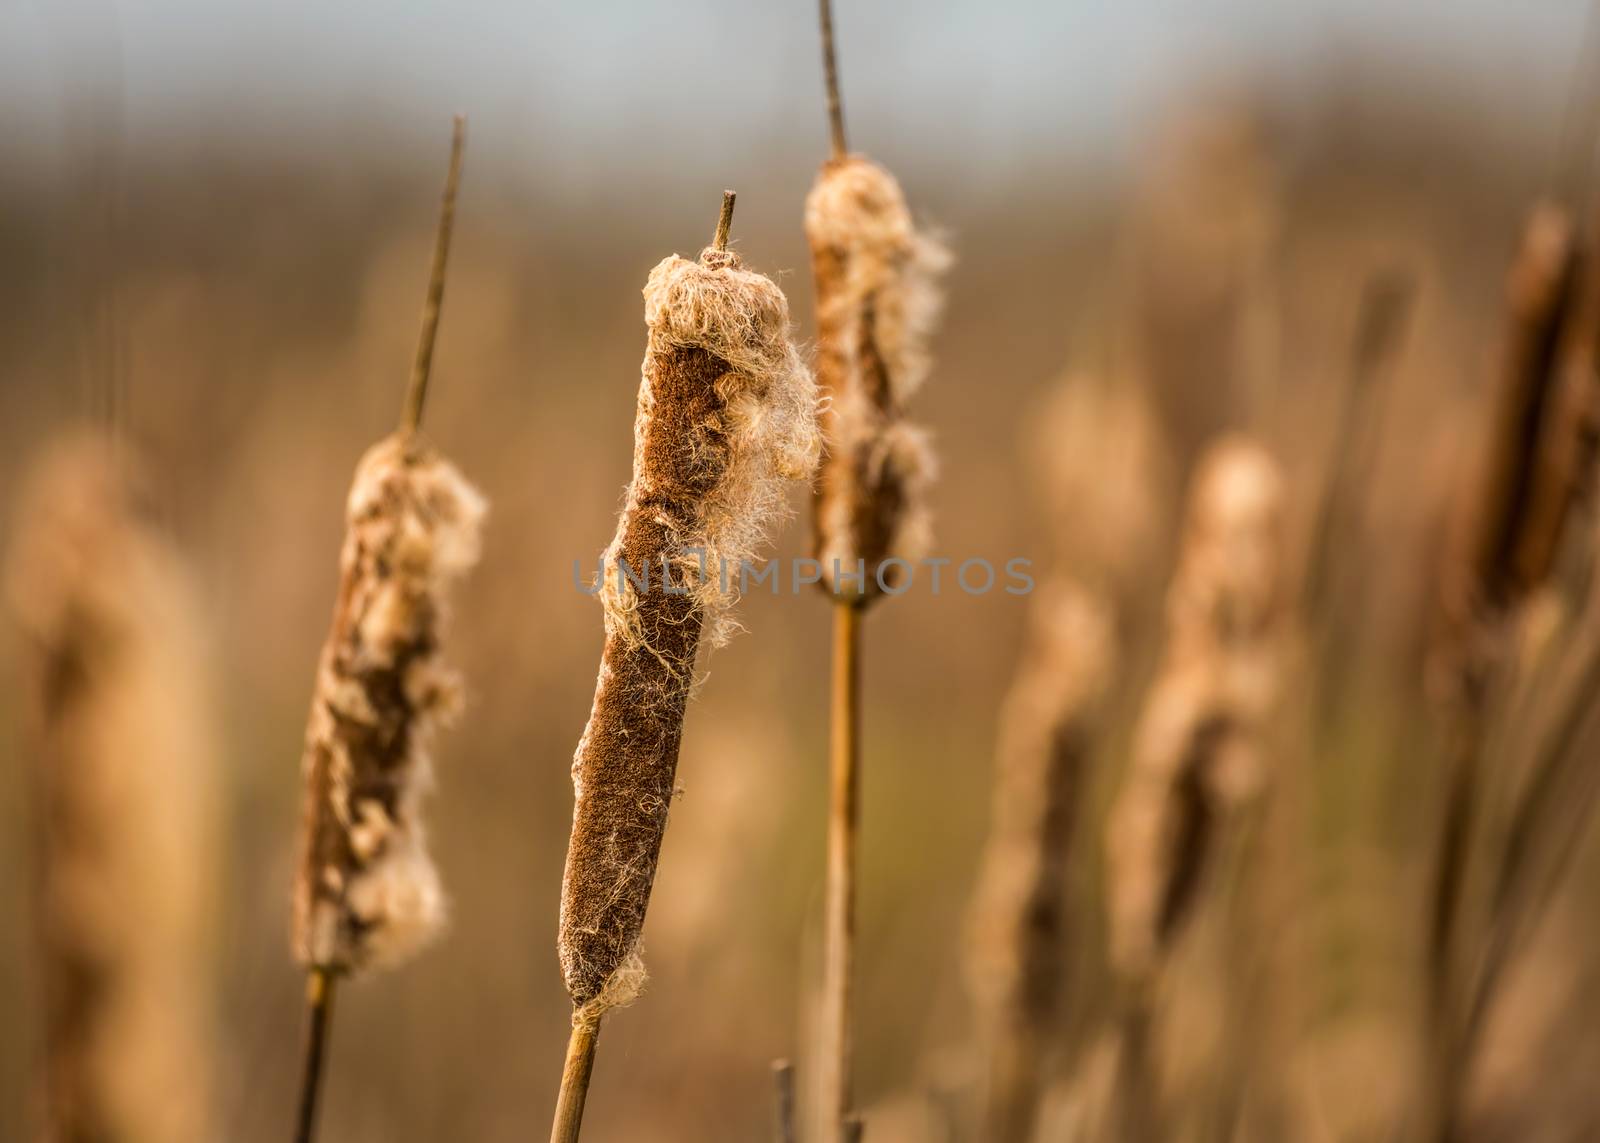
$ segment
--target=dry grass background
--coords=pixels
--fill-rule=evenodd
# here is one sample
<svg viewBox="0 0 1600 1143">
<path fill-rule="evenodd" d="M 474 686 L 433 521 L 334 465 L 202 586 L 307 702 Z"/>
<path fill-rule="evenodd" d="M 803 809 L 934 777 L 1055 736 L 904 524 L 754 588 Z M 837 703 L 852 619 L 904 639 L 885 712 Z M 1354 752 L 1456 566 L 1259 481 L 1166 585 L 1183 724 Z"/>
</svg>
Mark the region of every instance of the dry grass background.
<svg viewBox="0 0 1600 1143">
<path fill-rule="evenodd" d="M 1543 123 L 1517 148 L 1509 131 L 1408 94 L 1405 115 L 1390 110 L 1403 85 L 1356 82 L 1282 118 L 1272 108 L 1174 116 L 1184 127 L 1146 141 L 1133 172 L 1080 171 L 1045 159 L 974 201 L 950 192 L 920 156 L 873 146 L 957 249 L 935 378 L 917 404 L 942 457 L 934 501 L 938 552 L 1040 560 L 1075 544 L 1072 519 L 1034 486 L 1024 445 L 1063 370 L 1120 379 L 1153 368 L 1183 379 L 1172 434 L 1201 440 L 1217 413 L 1241 408 L 1288 465 L 1292 535 L 1304 534 L 1365 280 L 1395 263 L 1416 276 L 1419 303 L 1397 370 L 1360 548 L 1340 574 L 1364 582 L 1351 669 L 1322 749 L 1296 766 L 1291 895 L 1272 938 L 1297 949 L 1297 1049 L 1283 1066 L 1326 1138 L 1377 1138 L 1405 1096 L 1419 989 L 1414 971 L 1423 833 L 1436 792 L 1420 746 L 1416 618 L 1428 603 L 1438 522 L 1490 374 L 1503 270 L 1542 168 Z M 355 458 L 392 420 L 409 361 L 428 260 L 436 171 L 381 143 L 340 154 L 130 157 L 114 247 L 99 242 L 81 197 L 55 194 L 23 171 L 0 180 L 0 523 L 6 535 L 23 466 L 86 407 L 86 377 L 114 362 L 165 520 L 196 567 L 215 641 L 226 744 L 225 901 L 216 918 L 221 978 L 220 1116 L 239 1143 L 282 1138 L 295 1085 L 301 979 L 285 953 L 302 721 L 336 576 L 342 499 Z M 629 472 L 642 274 L 669 249 L 693 256 L 724 174 L 703 186 L 678 171 L 642 171 L 632 187 L 585 206 L 513 177 L 470 179 L 464 191 L 426 429 L 495 505 L 481 564 L 457 603 L 451 653 L 468 683 L 466 717 L 440 744 L 430 835 L 453 905 L 448 936 L 399 974 L 343 990 L 323 1130 L 338 1141 L 521 1140 L 547 1123 L 568 1017 L 553 937 L 571 804 L 568 764 L 588 708 L 601 632 L 599 606 L 572 588 L 573 559 L 592 571 Z M 596 1141 L 760 1138 L 772 1113 L 769 1059 L 804 1047 L 818 954 L 825 783 L 826 605 L 808 588 L 797 595 L 752 593 L 687 722 L 676 803 L 644 939 L 653 975 L 647 1000 L 609 1022 L 586 1125 Z M 875 1140 L 933 1138 L 923 1095 L 963 1089 L 979 1072 L 962 969 L 963 926 L 986 827 L 995 722 L 1022 643 L 1024 600 L 917 590 L 871 618 L 858 1002 L 858 1092 Z M 25 767 L 0 767 L 0 968 L 0 1138 L 23 1134 L 34 975 L 27 935 Z M 804 334 L 812 328 L 800 207 L 821 142 L 741 182 L 736 246 L 753 267 L 781 275 Z M 1259 244 L 1250 272 L 1265 297 L 1247 368 L 1214 344 L 1215 321 L 1183 319 L 1239 287 L 1238 242 Z M 1540 1074 L 1549 1095 L 1596 1114 L 1579 1078 L 1600 1047 L 1589 1029 L 1564 1035 L 1560 1069 L 1535 1068 L 1527 1051 L 1490 1053 L 1498 1091 Z M 1120 703 L 1135 703 L 1152 659 L 1169 524 L 1130 573 L 1149 582 Z M 1540 951 L 1594 1001 L 1593 920 L 1573 912 L 1548 929 Z M 0 754 L 19 758 L 16 632 L 0 633 Z M 1152 259 L 1159 279 L 1195 291 L 1152 330 L 1131 315 Z M 1525 976 L 1516 1033 L 1536 1044 L 1553 974 Z M 1077 1018 L 1101 1010 L 1094 951 L 1070 987 Z M 1099 893 L 1098 826 L 1087 830 L 1074 888 Z M 805 527 L 790 526 L 778 554 L 803 555 Z M 1091 802 L 1102 813 L 1114 786 L 1102 774 Z M 1207 941 L 1196 940 L 1189 971 L 1206 972 Z M 1215 1020 L 1193 1002 L 1173 1018 Z"/>
</svg>

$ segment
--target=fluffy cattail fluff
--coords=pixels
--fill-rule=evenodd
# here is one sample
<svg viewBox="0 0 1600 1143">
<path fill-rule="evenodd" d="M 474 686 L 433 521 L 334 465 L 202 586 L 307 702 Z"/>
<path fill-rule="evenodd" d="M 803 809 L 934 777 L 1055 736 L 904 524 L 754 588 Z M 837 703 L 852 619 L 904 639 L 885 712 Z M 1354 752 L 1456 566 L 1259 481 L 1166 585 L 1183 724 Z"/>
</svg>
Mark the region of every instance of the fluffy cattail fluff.
<svg viewBox="0 0 1600 1143">
<path fill-rule="evenodd" d="M 935 467 L 926 433 L 903 419 L 906 404 L 930 368 L 927 342 L 941 303 L 935 280 L 950 261 L 944 246 L 915 228 L 898 183 L 887 171 L 863 157 L 854 155 L 826 162 L 806 201 L 805 227 L 812 254 L 817 304 L 817 373 L 825 399 L 823 428 L 828 447 L 816 501 L 815 548 L 825 590 L 868 602 L 904 578 L 904 570 L 887 559 L 914 560 L 926 551 L 930 532 L 927 489 Z"/>
<path fill-rule="evenodd" d="M 603 555 L 601 592 L 606 635 L 592 710 L 574 759 L 575 812 L 562 893 L 558 950 L 566 985 L 581 1019 L 597 1020 L 606 1009 L 630 1001 L 644 982 L 637 951 L 673 792 L 682 725 L 701 636 L 716 645 L 733 627 L 727 612 L 738 596 L 740 564 L 754 555 L 786 508 L 787 481 L 810 477 L 819 452 L 814 381 L 790 340 L 787 300 L 770 279 L 743 269 L 733 253 L 708 248 L 695 263 L 672 255 L 654 268 L 643 291 L 648 338 L 636 413 L 633 476 L 613 540 Z"/>
<path fill-rule="evenodd" d="M 1219 824 L 1230 809 L 1251 797 L 1264 779 L 1263 734 L 1282 682 L 1282 547 L 1283 479 L 1273 458 L 1257 444 L 1236 436 L 1215 444 L 1200 460 L 1191 493 L 1182 548 L 1168 598 L 1168 642 L 1136 731 L 1129 773 L 1111 815 L 1108 851 L 1112 960 L 1128 979 L 1143 979 L 1156 966 L 1190 912 Z"/>
<path fill-rule="evenodd" d="M 420 805 L 431 784 L 430 745 L 436 726 L 458 706 L 459 680 L 439 662 L 447 589 L 476 563 L 485 502 L 452 465 L 406 434 L 381 440 L 360 460 L 348 498 L 338 597 L 330 633 L 321 655 L 303 755 L 304 791 L 300 860 L 294 890 L 292 945 L 296 956 L 307 967 L 341 972 L 393 964 L 418 949 L 441 929 L 445 908 L 439 877 L 426 848 Z"/>
<path fill-rule="evenodd" d="M 1035 597 L 1028 647 L 1002 714 L 991 832 L 982 865 L 972 919 L 970 973 L 990 1058 L 985 1138 L 1001 1143 L 1030 1139 L 1042 1079 L 1040 1070 L 1058 1014 L 1067 950 L 1066 886 L 1074 833 L 1116 658 L 1115 628 L 1108 603 L 1068 579 L 1048 581 Z"/>
<path fill-rule="evenodd" d="M 32 718 L 27 759 L 37 807 L 34 885 L 43 1015 L 42 1137 L 57 1141 L 116 1140 L 128 1143 L 199 1143 L 217 1137 L 208 1113 L 215 1059 L 213 941 L 221 863 L 219 757 L 206 682 L 209 678 L 191 585 L 176 551 L 154 526 L 138 488 L 106 442 L 86 436 L 54 447 L 27 483 L 19 505 L 5 584 L 23 639 Z"/>
</svg>

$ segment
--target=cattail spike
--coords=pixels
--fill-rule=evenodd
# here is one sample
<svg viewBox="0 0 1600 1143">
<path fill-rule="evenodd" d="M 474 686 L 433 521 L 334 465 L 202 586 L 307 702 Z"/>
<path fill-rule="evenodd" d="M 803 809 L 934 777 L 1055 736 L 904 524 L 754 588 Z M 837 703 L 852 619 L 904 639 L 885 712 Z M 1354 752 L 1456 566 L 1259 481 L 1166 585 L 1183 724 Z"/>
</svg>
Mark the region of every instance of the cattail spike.
<svg viewBox="0 0 1600 1143">
<path fill-rule="evenodd" d="M 970 978 L 989 1061 L 984 1138 L 995 1143 L 1020 1143 L 1032 1139 L 1050 1033 L 1056 1027 L 1069 952 L 1065 896 L 1076 824 L 1100 730 L 1103 702 L 1115 673 L 1116 646 L 1112 612 L 1103 599 L 1067 579 L 1048 580 L 1035 595 L 1027 649 L 1003 710 L 990 837 L 986 845 L 970 924 Z"/>
<path fill-rule="evenodd" d="M 823 589 L 863 607 L 895 588 L 904 572 L 897 562 L 917 559 L 927 546 L 930 528 L 927 500 L 935 463 L 926 433 L 907 421 L 903 411 L 929 369 L 928 340 L 941 304 L 935 281 L 950 261 L 942 245 L 915 229 L 899 185 L 887 171 L 864 158 L 855 156 L 825 165 L 807 199 L 805 225 L 811 249 L 817 301 L 817 364 L 819 385 L 827 398 L 824 429 L 828 447 L 816 498 L 815 545 Z"/>
<path fill-rule="evenodd" d="M 126 447 L 118 448 L 97 428 L 52 446 L 25 480 L 12 520 L 4 578 L 5 598 L 19 634 L 19 698 L 30 716 L 16 758 L 32 794 L 31 917 L 38 945 L 38 1006 L 42 1037 L 37 1089 L 43 1121 L 33 1138 L 59 1140 L 107 1139 L 199 1143 L 221 1137 L 210 1107 L 220 1047 L 214 1042 L 216 935 L 211 926 L 220 908 L 217 872 L 224 866 L 222 774 L 201 611 L 182 555 L 158 527 Z"/>
<path fill-rule="evenodd" d="M 431 783 L 430 744 L 436 727 L 455 713 L 460 685 L 440 661 L 439 646 L 447 610 L 446 591 L 476 563 L 485 501 L 447 461 L 398 434 L 379 442 L 362 458 L 349 495 L 338 604 L 320 663 L 302 763 L 305 781 L 300 864 L 295 885 L 293 952 L 306 968 L 343 972 L 394 963 L 410 955 L 435 935 L 445 919 L 443 893 L 426 845 L 421 818 L 421 798 Z"/>
<path fill-rule="evenodd" d="M 419 339 L 402 415 L 401 430 L 408 434 L 415 433 L 420 426 L 431 372 L 435 341 L 441 312 L 448 258 L 453 229 L 465 142 L 466 118 L 458 114 L 453 121 L 451 151 L 447 176 L 443 191 Z"/>
<path fill-rule="evenodd" d="M 633 476 L 613 540 L 603 556 L 600 590 L 606 636 L 592 710 L 574 760 L 575 809 L 562 895 L 558 954 L 579 1022 L 596 1022 L 605 1011 L 632 999 L 644 982 L 637 950 L 673 792 L 682 726 L 700 643 L 721 644 L 732 631 L 727 609 L 738 599 L 739 566 L 759 549 L 786 508 L 788 480 L 808 478 L 819 452 L 814 382 L 790 339 L 787 300 L 771 280 L 743 269 L 736 253 L 709 248 L 697 262 L 670 256 L 652 270 L 644 292 L 648 340 L 636 413 Z"/>
<path fill-rule="evenodd" d="M 1230 810 L 1254 797 L 1267 777 L 1262 734 L 1282 686 L 1282 550 L 1283 480 L 1276 463 L 1261 447 L 1244 438 L 1226 438 L 1207 451 L 1196 471 L 1179 561 L 1168 596 L 1167 644 L 1138 724 L 1129 773 L 1111 815 L 1108 845 L 1112 963 L 1127 980 L 1138 985 L 1160 966 L 1192 912 L 1201 876 Z"/>
</svg>

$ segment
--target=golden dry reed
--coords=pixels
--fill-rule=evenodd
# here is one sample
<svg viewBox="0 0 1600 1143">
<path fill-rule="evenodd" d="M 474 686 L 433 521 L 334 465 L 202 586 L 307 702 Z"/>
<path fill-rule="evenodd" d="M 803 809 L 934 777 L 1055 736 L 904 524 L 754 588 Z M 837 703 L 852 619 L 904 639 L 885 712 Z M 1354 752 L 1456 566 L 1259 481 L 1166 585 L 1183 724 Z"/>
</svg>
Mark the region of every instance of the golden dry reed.
<svg viewBox="0 0 1600 1143">
<path fill-rule="evenodd" d="M 606 1011 L 637 996 L 644 979 L 638 947 L 673 794 L 683 721 L 700 643 L 721 644 L 733 630 L 727 613 L 739 594 L 739 566 L 756 554 L 786 510 L 789 481 L 809 479 L 820 451 L 814 381 L 791 340 L 788 302 L 778 286 L 725 249 L 730 193 L 716 242 L 695 261 L 669 256 L 651 271 L 644 290 L 647 337 L 634 430 L 633 474 L 614 537 L 603 555 L 601 592 L 605 639 L 591 713 L 573 760 L 575 808 L 562 892 L 558 949 L 565 982 L 574 1006 L 574 1044 L 552 1138 L 576 1138 L 598 1021 Z"/>
<path fill-rule="evenodd" d="M 971 923 L 969 971 L 989 1061 L 983 1138 L 998 1143 L 1021 1143 L 1031 1138 L 1053 1030 L 1058 1026 L 1071 938 L 1066 897 L 1073 842 L 1117 659 L 1114 617 L 1106 600 L 1069 579 L 1057 578 L 1042 584 L 1034 600 L 1027 646 L 1001 716 L 991 830 L 981 866 Z"/>
<path fill-rule="evenodd" d="M 1155 974 L 1192 911 L 1207 863 L 1229 811 L 1255 796 L 1267 776 L 1265 732 L 1284 680 L 1283 478 L 1273 457 L 1249 438 L 1229 437 L 1213 445 L 1202 457 L 1192 485 L 1182 546 L 1167 603 L 1167 636 L 1162 658 L 1136 728 L 1129 771 L 1111 814 L 1108 850 L 1112 963 L 1125 978 L 1138 983 Z"/>
<path fill-rule="evenodd" d="M 804 223 L 812 260 L 816 303 L 818 383 L 824 397 L 822 425 L 826 451 L 814 503 L 814 554 L 820 566 L 820 586 L 835 598 L 830 718 L 830 782 L 823 999 L 819 1056 L 823 1129 L 831 1140 L 843 1139 L 851 1129 L 852 988 L 860 771 L 860 616 L 865 607 L 905 579 L 910 562 L 924 554 L 929 538 L 928 486 L 935 470 L 927 435 L 906 419 L 906 405 L 929 372 L 928 341 L 942 302 L 935 282 L 950 260 L 943 246 L 914 225 L 900 186 L 886 169 L 848 150 L 840 94 L 831 1 L 819 0 L 819 15 L 832 149 L 806 199 Z"/>
<path fill-rule="evenodd" d="M 299 866 L 294 888 L 293 949 L 303 966 L 340 973 L 395 964 L 437 934 L 445 918 L 444 894 L 426 843 L 420 806 L 433 781 L 430 748 L 437 726 L 458 708 L 459 684 L 440 656 L 447 590 L 476 563 L 485 502 L 452 465 L 406 433 L 381 440 L 360 460 L 348 498 L 338 597 L 332 627 L 320 659 L 303 760 L 305 781 Z"/>
<path fill-rule="evenodd" d="M 27 762 L 37 810 L 32 869 L 44 1025 L 39 1089 L 40 1137 L 61 1143 L 108 1139 L 132 1143 L 201 1143 L 218 1137 L 211 1109 L 216 1061 L 213 921 L 217 913 L 221 867 L 219 754 L 196 596 L 178 552 L 157 527 L 131 466 L 103 438 L 87 436 L 62 441 L 46 453 L 21 492 L 4 584 L 23 639 L 29 718 Z"/>
</svg>

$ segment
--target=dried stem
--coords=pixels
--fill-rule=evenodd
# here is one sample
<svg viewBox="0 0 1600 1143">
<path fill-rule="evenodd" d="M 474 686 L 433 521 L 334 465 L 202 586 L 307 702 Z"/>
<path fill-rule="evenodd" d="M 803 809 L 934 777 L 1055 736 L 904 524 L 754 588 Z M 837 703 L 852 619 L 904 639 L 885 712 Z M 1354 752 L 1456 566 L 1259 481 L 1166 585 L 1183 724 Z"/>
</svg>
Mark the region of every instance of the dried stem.
<svg viewBox="0 0 1600 1143">
<path fill-rule="evenodd" d="M 313 967 L 307 975 L 307 1024 L 300 1095 L 294 1143 L 310 1143 L 315 1138 L 318 1103 L 333 1007 L 335 978 L 328 970 Z"/>
<path fill-rule="evenodd" d="M 852 1030 L 852 980 L 855 938 L 856 873 L 859 819 L 860 748 L 860 608 L 842 600 L 834 605 L 830 754 L 830 792 L 826 887 L 825 953 L 821 1072 L 823 1077 L 824 1138 L 846 1139 L 846 1120 L 851 1110 Z"/>
<path fill-rule="evenodd" d="M 776 1143 L 796 1143 L 796 1136 L 794 1106 L 795 1102 L 795 1072 L 793 1064 L 784 1058 L 773 1062 L 772 1067 L 776 1093 Z"/>
<path fill-rule="evenodd" d="M 446 269 L 453 228 L 465 140 L 466 117 L 458 115 L 453 120 L 452 144 L 448 172 L 443 192 L 428 286 L 418 344 L 402 415 L 402 431 L 413 434 L 420 426 L 431 370 L 436 335 L 441 311 Z"/>
<path fill-rule="evenodd" d="M 833 158 L 842 159 L 848 154 L 838 77 L 831 0 L 819 0 L 819 13 L 824 66 L 827 104 Z"/>
<path fill-rule="evenodd" d="M 599 1021 L 575 1020 L 569 1040 L 551 1135 L 551 1143 L 576 1143 L 580 1136 L 582 1118 L 593 1067 L 599 1027 Z"/>
<path fill-rule="evenodd" d="M 1364 287 L 1348 372 L 1348 388 L 1341 405 L 1327 484 L 1316 518 L 1306 571 L 1305 603 L 1308 613 L 1320 617 L 1329 604 L 1330 574 L 1338 541 L 1349 541 L 1353 518 L 1373 462 L 1389 365 L 1403 338 L 1415 291 L 1413 280 L 1403 272 L 1389 271 L 1375 275 Z"/>
<path fill-rule="evenodd" d="M 724 190 L 722 204 L 717 225 L 714 234 L 712 246 L 715 251 L 722 252 L 726 250 L 728 241 L 736 198 L 736 193 L 732 190 Z"/>
</svg>

